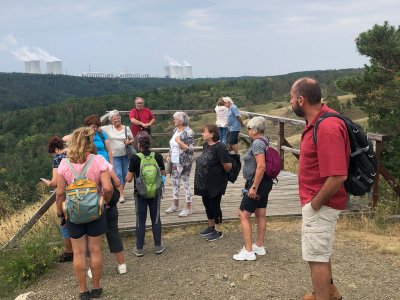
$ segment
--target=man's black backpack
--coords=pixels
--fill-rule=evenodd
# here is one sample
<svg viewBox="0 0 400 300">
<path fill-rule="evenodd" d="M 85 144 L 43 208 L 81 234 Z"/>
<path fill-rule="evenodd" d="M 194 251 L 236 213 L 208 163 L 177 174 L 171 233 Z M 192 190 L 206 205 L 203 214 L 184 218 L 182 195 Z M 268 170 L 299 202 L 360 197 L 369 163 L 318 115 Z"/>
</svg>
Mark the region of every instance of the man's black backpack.
<svg viewBox="0 0 400 300">
<path fill-rule="evenodd" d="M 349 135 L 351 152 L 347 179 L 344 184 L 346 191 L 351 194 L 356 196 L 360 196 L 370 191 L 373 185 L 376 172 L 376 159 L 372 144 L 360 126 L 344 116 L 334 113 L 324 113 L 317 121 L 314 128 L 313 135 L 314 143 L 317 144 L 317 132 L 319 124 L 325 119 L 329 117 L 335 117 L 344 121 Z"/>
<path fill-rule="evenodd" d="M 228 153 L 230 160 L 232 164 L 232 169 L 227 173 L 228 181 L 229 181 L 232 183 L 234 183 L 236 181 L 241 169 L 241 165 L 240 156 L 239 154 L 232 154 Z"/>
</svg>

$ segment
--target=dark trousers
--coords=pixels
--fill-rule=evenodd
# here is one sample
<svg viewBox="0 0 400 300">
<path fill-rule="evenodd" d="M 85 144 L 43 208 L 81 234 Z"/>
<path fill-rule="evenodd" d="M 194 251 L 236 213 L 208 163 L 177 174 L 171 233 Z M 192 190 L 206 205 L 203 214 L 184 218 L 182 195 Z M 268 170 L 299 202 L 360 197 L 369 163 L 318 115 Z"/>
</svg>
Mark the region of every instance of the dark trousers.
<svg viewBox="0 0 400 300">
<path fill-rule="evenodd" d="M 106 236 L 110 252 L 111 253 L 118 253 L 122 251 L 123 251 L 123 246 L 121 237 L 119 232 L 118 225 L 118 211 L 117 206 L 113 206 L 106 209 L 107 226 L 106 235 Z"/>
<path fill-rule="evenodd" d="M 207 217 L 210 220 L 215 220 L 215 224 L 220 224 L 222 221 L 222 213 L 220 204 L 221 204 L 222 195 L 218 193 L 218 195 L 212 198 L 206 196 L 202 196 L 203 205 L 204 205 L 206 211 Z"/>
<path fill-rule="evenodd" d="M 152 199 L 146 199 L 138 195 L 135 197 L 136 213 L 136 246 L 138 249 L 142 249 L 144 244 L 145 232 L 147 213 L 147 207 L 149 208 L 152 225 L 152 229 L 154 242 L 155 246 L 161 246 L 161 233 L 162 229 L 160 217 L 160 203 L 161 197 L 158 196 Z"/>
</svg>

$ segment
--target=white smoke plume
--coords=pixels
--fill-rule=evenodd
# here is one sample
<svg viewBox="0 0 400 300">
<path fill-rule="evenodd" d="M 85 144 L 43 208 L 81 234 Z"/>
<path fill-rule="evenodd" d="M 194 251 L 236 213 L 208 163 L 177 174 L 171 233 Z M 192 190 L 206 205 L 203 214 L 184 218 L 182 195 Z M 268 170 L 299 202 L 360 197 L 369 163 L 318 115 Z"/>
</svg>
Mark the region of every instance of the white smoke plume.
<svg viewBox="0 0 400 300">
<path fill-rule="evenodd" d="M 170 66 L 182 66 L 181 64 L 174 59 L 170 57 L 166 54 L 164 54 L 164 58 L 168 60 Z"/>
<path fill-rule="evenodd" d="M 12 33 L 10 33 L 0 39 L 0 51 L 3 50 L 7 50 L 10 48 L 15 47 L 18 43 L 16 39 Z"/>
<path fill-rule="evenodd" d="M 183 61 L 183 65 L 186 66 L 192 66 L 189 62 L 185 61 Z"/>
<path fill-rule="evenodd" d="M 24 61 L 38 60 L 42 60 L 46 62 L 56 61 L 60 61 L 60 59 L 56 57 L 51 55 L 46 51 L 40 48 L 30 48 L 25 46 L 23 47 L 22 47 L 12 51 L 13 55 L 19 60 Z"/>
</svg>

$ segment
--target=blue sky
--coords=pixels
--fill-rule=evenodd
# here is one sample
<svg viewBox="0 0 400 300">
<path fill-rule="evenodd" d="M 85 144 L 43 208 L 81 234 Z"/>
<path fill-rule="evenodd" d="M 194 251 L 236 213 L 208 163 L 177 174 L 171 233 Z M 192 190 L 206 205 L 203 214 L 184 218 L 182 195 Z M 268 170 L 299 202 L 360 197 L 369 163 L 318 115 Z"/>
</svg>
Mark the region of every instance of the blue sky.
<svg viewBox="0 0 400 300">
<path fill-rule="evenodd" d="M 386 20 L 396 27 L 400 25 L 400 1 L 396 0 L 256 0 L 204 0 L 200 1 L 180 0 L 115 0 L 111 1 L 99 0 L 42 0 L 38 1 L 26 0 L 12 1 L 0 0 L 0 72 L 24 72 L 24 59 L 37 57 L 42 60 L 42 72 L 46 71 L 44 61 L 58 58 L 62 61 L 64 73 L 75 75 L 90 71 L 118 74 L 125 71 L 147 73 L 153 76 L 163 76 L 163 66 L 168 64 L 168 58 L 182 64 L 186 61 L 193 66 L 193 77 L 209 77 L 255 75 L 278 75 L 297 71 L 361 67 L 369 61 L 357 53 L 354 40 L 358 34 L 371 28 L 375 24 L 382 24 Z"/>
</svg>

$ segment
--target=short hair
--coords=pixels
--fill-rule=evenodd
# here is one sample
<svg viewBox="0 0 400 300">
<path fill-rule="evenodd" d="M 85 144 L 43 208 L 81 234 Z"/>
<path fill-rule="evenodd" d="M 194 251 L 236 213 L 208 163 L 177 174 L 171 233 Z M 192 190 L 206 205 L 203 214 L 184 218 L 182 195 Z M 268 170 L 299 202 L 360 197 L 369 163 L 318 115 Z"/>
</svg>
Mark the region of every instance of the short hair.
<svg viewBox="0 0 400 300">
<path fill-rule="evenodd" d="M 265 118 L 260 116 L 256 116 L 258 117 L 254 117 L 247 123 L 247 127 L 252 129 L 256 131 L 258 133 L 265 133 L 267 127 Z"/>
<path fill-rule="evenodd" d="M 231 98 L 226 96 L 227 97 L 222 97 L 222 100 L 225 102 L 223 103 L 228 103 L 233 104 L 234 103 L 232 99 Z"/>
<path fill-rule="evenodd" d="M 87 126 L 96 125 L 98 127 L 102 126 L 101 125 L 100 117 L 97 115 L 89 115 L 91 116 L 87 116 L 84 120 L 84 125 Z"/>
<path fill-rule="evenodd" d="M 189 118 L 186 113 L 179 111 L 174 113 L 173 118 L 175 118 L 181 121 L 183 126 L 188 126 L 189 124 Z"/>
<path fill-rule="evenodd" d="M 118 110 L 114 109 L 115 110 L 110 111 L 108 115 L 109 122 L 110 121 L 111 121 L 114 116 L 116 115 L 120 116 L 120 114 Z"/>
<path fill-rule="evenodd" d="M 145 131 L 139 131 L 136 136 L 135 139 L 136 143 L 138 143 L 142 149 L 143 150 L 148 150 L 150 149 L 151 141 L 150 135 Z"/>
<path fill-rule="evenodd" d="M 56 148 L 57 149 L 61 149 L 60 150 L 65 148 L 65 143 L 60 137 L 56 136 L 53 136 L 49 138 L 48 145 L 48 152 L 51 154 L 55 153 Z"/>
<path fill-rule="evenodd" d="M 207 124 L 203 129 L 203 133 L 205 129 L 206 130 L 210 133 L 213 134 L 212 139 L 215 142 L 219 141 L 220 138 L 219 133 L 218 127 L 214 124 Z"/>
<path fill-rule="evenodd" d="M 135 104 L 137 100 L 142 100 L 144 103 L 144 99 L 140 97 L 136 97 L 135 100 Z"/>
<path fill-rule="evenodd" d="M 306 77 L 304 77 L 299 79 L 295 82 L 293 86 L 293 90 L 297 98 L 298 97 L 303 96 L 308 102 L 311 105 L 313 105 L 321 103 L 321 89 L 319 84 L 318 81 L 312 78 Z"/>
<path fill-rule="evenodd" d="M 220 106 L 224 106 L 224 102 L 225 103 L 223 99 L 221 98 L 219 98 L 217 102 L 217 105 Z"/>
</svg>

